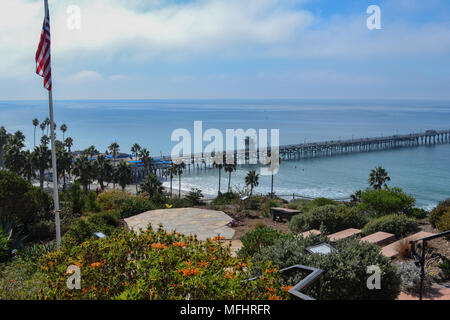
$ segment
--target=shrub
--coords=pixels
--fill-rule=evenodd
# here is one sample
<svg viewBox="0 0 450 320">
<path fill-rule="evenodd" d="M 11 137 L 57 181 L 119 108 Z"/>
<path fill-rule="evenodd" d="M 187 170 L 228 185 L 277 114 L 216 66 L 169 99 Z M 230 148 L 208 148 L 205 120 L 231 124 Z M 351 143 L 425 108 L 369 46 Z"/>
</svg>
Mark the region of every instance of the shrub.
<svg viewBox="0 0 450 320">
<path fill-rule="evenodd" d="M 443 214 L 438 221 L 436 225 L 438 230 L 441 232 L 444 232 L 450 230 L 450 211 Z"/>
<path fill-rule="evenodd" d="M 120 210 L 127 200 L 135 196 L 133 196 L 128 193 L 124 191 L 118 190 L 109 190 L 104 192 L 103 192 L 98 196 L 97 200 L 100 205 L 101 209 L 102 210 L 106 211 L 111 210 Z"/>
<path fill-rule="evenodd" d="M 289 224 L 290 229 L 294 232 L 302 232 L 314 229 L 320 229 L 322 225 L 328 233 L 334 233 L 351 227 L 360 228 L 367 222 L 367 219 L 362 212 L 361 214 L 358 210 L 340 205 L 324 205 L 326 206 L 313 207 L 308 211 L 297 215 L 292 218 Z"/>
<path fill-rule="evenodd" d="M 380 231 L 394 234 L 398 238 L 403 237 L 417 230 L 418 226 L 417 221 L 413 218 L 408 217 L 404 215 L 398 214 L 394 214 L 372 219 L 363 229 L 363 234 L 368 235 Z"/>
<path fill-rule="evenodd" d="M 429 212 L 421 208 L 413 208 L 411 213 L 410 216 L 415 218 L 418 219 L 422 219 L 426 218 L 429 214 Z"/>
<path fill-rule="evenodd" d="M 236 193 L 228 192 L 226 193 L 222 193 L 217 196 L 212 202 L 212 205 L 226 205 L 231 204 L 235 201 L 239 200 L 239 195 Z"/>
<path fill-rule="evenodd" d="M 241 257 L 250 257 L 259 252 L 263 247 L 273 245 L 277 239 L 288 236 L 288 235 L 280 231 L 275 230 L 269 227 L 261 227 L 247 233 L 240 239 L 243 245 L 243 247 L 239 250 L 238 255 Z"/>
<path fill-rule="evenodd" d="M 92 216 L 87 219 L 81 218 L 77 219 L 68 229 L 64 236 L 64 242 L 68 247 L 79 244 L 89 239 L 93 236 L 95 232 L 101 232 L 109 236 L 119 227 L 119 214 L 114 212 L 101 212 L 103 213 L 98 213 Z"/>
<path fill-rule="evenodd" d="M 334 205 L 339 204 L 336 201 L 322 197 L 321 198 L 317 198 L 312 201 L 311 204 L 313 206 L 321 206 L 330 205 Z"/>
<path fill-rule="evenodd" d="M 131 197 L 125 201 L 121 207 L 120 212 L 120 217 L 123 219 L 148 211 L 155 209 L 156 209 L 156 207 L 152 202 L 152 201 L 144 199 L 145 198 L 135 197 Z"/>
<path fill-rule="evenodd" d="M 162 183 L 159 180 L 154 174 L 149 174 L 149 175 L 140 185 L 140 189 L 144 192 L 148 194 L 150 198 L 154 197 L 155 196 L 162 195 L 163 191 Z"/>
<path fill-rule="evenodd" d="M 1 273 L 0 282 L 0 300 L 26 300 L 35 299 L 37 294 L 43 285 L 40 275 L 36 272 L 38 268 L 38 264 L 32 261 L 25 260 L 20 257 L 13 260 L 13 261 L 7 264 Z"/>
<path fill-rule="evenodd" d="M 196 188 L 192 188 L 190 192 L 185 196 L 186 200 L 190 202 L 191 206 L 203 205 L 205 203 L 202 201 L 203 195 L 201 190 Z"/>
<path fill-rule="evenodd" d="M 28 236 L 27 241 L 37 240 L 30 236 L 30 229 L 36 224 L 42 221 L 48 221 L 53 219 L 53 214 L 51 214 L 52 202 L 48 194 L 43 191 L 38 187 L 34 187 L 28 182 L 16 174 L 12 172 L 4 170 L 0 170 L 0 222 L 3 224 L 10 220 L 15 230 L 22 228 L 23 234 Z"/>
<path fill-rule="evenodd" d="M 296 200 L 291 200 L 288 205 L 288 208 L 291 209 L 298 210 L 302 212 L 308 211 L 313 207 L 312 202 L 311 200 L 299 199 L 294 199 Z"/>
<path fill-rule="evenodd" d="M 405 193 L 399 188 L 394 188 L 390 189 L 384 189 L 376 190 L 368 189 L 362 192 L 361 197 L 361 201 L 360 208 L 364 211 L 370 211 L 379 216 L 400 213 L 407 214 L 411 214 L 415 204 L 415 199 L 411 196 Z"/>
<path fill-rule="evenodd" d="M 88 211 L 92 212 L 96 212 L 100 211 L 100 207 L 96 200 L 97 200 L 97 194 L 93 191 L 89 191 L 86 197 L 86 206 Z"/>
<path fill-rule="evenodd" d="M 85 206 L 85 199 L 84 194 L 79 183 L 75 182 L 76 183 L 71 184 L 68 191 L 68 197 L 73 214 L 74 213 L 80 215 L 82 214 Z"/>
<path fill-rule="evenodd" d="M 439 221 L 444 214 L 450 212 L 450 198 L 438 204 L 438 206 L 432 210 L 429 217 L 429 221 L 432 226 L 436 228 Z"/>
<path fill-rule="evenodd" d="M 0 229 L 0 263 L 4 262 L 8 259 L 9 253 L 9 244 L 10 242 L 9 235 L 5 234 L 1 228 Z"/>
<path fill-rule="evenodd" d="M 278 282 L 278 276 L 268 263 L 262 266 L 264 277 L 251 282 L 246 281 L 250 276 L 246 268 L 248 261 L 232 257 L 230 247 L 224 247 L 217 241 L 209 241 L 199 242 L 193 237 L 167 232 L 161 229 L 154 231 L 150 225 L 147 230 L 139 234 L 123 231 L 115 234 L 111 237 L 94 241 L 89 240 L 80 245 L 72 247 L 64 247 L 60 250 L 46 256 L 41 260 L 41 273 L 45 282 L 39 294 L 40 299 L 131 299 L 135 300 L 152 299 L 168 300 L 172 299 L 191 300 L 232 299 L 250 300 L 287 298 L 287 293 L 282 290 Z M 66 269 L 71 263 L 80 266 L 82 282 L 82 290 L 69 290 L 66 284 L 67 278 Z"/>
<path fill-rule="evenodd" d="M 376 245 L 352 239 L 338 241 L 333 251 L 329 254 L 311 254 L 306 252 L 305 247 L 329 241 L 326 237 L 313 235 L 305 239 L 299 239 L 291 238 L 278 240 L 273 246 L 264 248 L 253 258 L 252 262 L 265 261 L 272 261 L 276 267 L 283 268 L 298 264 L 322 269 L 324 272 L 321 277 L 321 298 L 335 300 L 365 300 L 396 299 L 400 290 L 400 278 L 396 273 L 396 269 L 389 260 L 380 253 L 380 248 Z M 377 265 L 382 271 L 381 290 L 368 290 L 367 285 L 367 266 Z M 286 285 L 294 285 L 304 278 L 305 274 L 293 274 L 284 280 Z M 313 285 L 303 292 L 318 299 L 317 287 Z"/>
<path fill-rule="evenodd" d="M 415 294 L 419 293 L 420 289 L 420 275 L 421 271 L 419 267 L 417 267 L 413 261 L 409 261 L 405 262 L 401 262 L 397 264 L 397 273 L 401 279 L 401 288 L 403 292 Z M 428 270 L 425 270 L 424 288 L 430 286 L 431 282 Z"/>
<path fill-rule="evenodd" d="M 263 203 L 261 210 L 262 214 L 262 216 L 266 217 L 270 217 L 271 215 L 271 213 L 270 208 L 275 207 L 279 207 L 281 204 L 281 202 L 277 200 L 271 199 L 269 199 Z"/>
</svg>

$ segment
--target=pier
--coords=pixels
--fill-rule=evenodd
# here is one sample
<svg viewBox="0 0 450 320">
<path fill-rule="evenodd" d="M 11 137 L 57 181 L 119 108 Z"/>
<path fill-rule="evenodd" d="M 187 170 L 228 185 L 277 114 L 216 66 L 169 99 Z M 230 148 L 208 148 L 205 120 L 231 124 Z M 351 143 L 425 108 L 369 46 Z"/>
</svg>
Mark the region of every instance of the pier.
<svg viewBox="0 0 450 320">
<path fill-rule="evenodd" d="M 282 161 L 297 160 L 312 158 L 329 157 L 346 154 L 380 151 L 401 148 L 407 148 L 440 144 L 446 144 L 450 143 L 450 130 L 428 130 L 422 133 L 415 133 L 398 135 L 342 140 L 334 140 L 319 142 L 288 145 L 279 146 L 279 155 Z M 197 170 L 204 170 L 214 168 L 214 154 L 210 157 L 206 157 L 202 154 L 196 154 L 182 160 L 186 166 L 186 171 Z M 247 137 L 245 150 L 234 151 L 235 159 L 238 159 L 237 165 L 247 165 L 253 161 L 254 164 L 266 150 L 259 150 L 253 155 L 250 151 L 250 143 Z M 163 156 L 162 159 L 168 161 L 172 160 L 170 156 Z M 164 171 L 168 166 L 159 168 Z"/>
</svg>

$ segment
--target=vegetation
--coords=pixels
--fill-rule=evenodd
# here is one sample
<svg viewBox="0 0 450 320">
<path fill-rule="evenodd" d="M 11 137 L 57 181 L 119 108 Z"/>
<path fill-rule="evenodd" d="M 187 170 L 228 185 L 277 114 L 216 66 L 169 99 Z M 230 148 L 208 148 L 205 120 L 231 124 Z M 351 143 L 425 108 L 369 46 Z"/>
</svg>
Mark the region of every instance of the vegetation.
<svg viewBox="0 0 450 320">
<path fill-rule="evenodd" d="M 380 231 L 394 234 L 398 238 L 406 236 L 416 231 L 417 231 L 418 225 L 417 221 L 413 218 L 408 217 L 404 215 L 398 214 L 393 214 L 373 219 L 363 227 L 363 234 L 368 235 Z"/>
<path fill-rule="evenodd" d="M 361 193 L 361 203 L 359 206 L 362 211 L 369 212 L 376 216 L 395 214 L 400 214 L 413 215 L 414 211 L 413 210 L 415 203 L 415 199 L 411 196 L 403 192 L 403 190 L 399 188 L 387 188 L 389 189 L 366 190 Z"/>
<path fill-rule="evenodd" d="M 334 233 L 349 228 L 361 228 L 368 222 L 368 218 L 362 213 L 356 209 L 347 207 L 343 205 L 325 205 L 323 206 L 312 206 L 308 211 L 302 212 L 302 214 L 297 215 L 292 218 L 289 224 L 290 229 L 295 233 L 307 231 L 313 229 L 325 228 L 327 233 Z"/>
<path fill-rule="evenodd" d="M 387 185 L 386 183 L 391 180 L 386 170 L 380 166 L 379 166 L 374 169 L 372 169 L 369 177 L 368 181 L 371 187 L 372 187 L 376 190 L 380 190 L 383 186 L 387 189 Z"/>
<path fill-rule="evenodd" d="M 268 264 L 261 266 L 263 278 L 248 282 L 249 274 L 245 269 L 248 261 L 231 257 L 230 249 L 224 247 L 217 241 L 198 242 L 193 238 L 174 233 L 168 233 L 161 229 L 154 231 L 151 227 L 138 235 L 132 232 L 123 231 L 101 240 L 89 240 L 78 246 L 68 247 L 45 256 L 41 264 L 42 275 L 44 283 L 37 297 L 44 299 L 183 299 L 201 300 L 214 299 L 279 299 L 286 298 L 287 294 L 278 283 L 278 274 Z M 68 290 L 66 285 L 67 279 L 67 266 L 74 264 L 80 266 L 83 283 L 83 290 Z"/>
<path fill-rule="evenodd" d="M 397 274 L 395 266 L 391 264 L 389 259 L 382 255 L 378 246 L 357 240 L 350 239 L 338 241 L 333 251 L 328 255 L 307 253 L 306 248 L 312 245 L 330 242 L 324 235 L 317 236 L 313 235 L 307 238 L 281 238 L 272 246 L 262 248 L 261 252 L 253 256 L 252 262 L 271 261 L 279 270 L 296 264 L 300 264 L 322 269 L 324 272 L 321 278 L 321 299 L 340 300 L 391 300 L 396 299 L 400 291 L 400 278 Z M 367 285 L 367 266 L 375 265 L 379 267 L 382 273 L 380 290 L 368 290 Z M 288 286 L 296 284 L 304 278 L 305 274 L 293 273 L 284 280 L 284 284 Z M 312 286 L 303 292 L 317 299 L 319 294 L 316 286 Z M 260 271 L 256 267 L 255 274 Z"/>
<path fill-rule="evenodd" d="M 420 268 L 415 265 L 414 261 L 407 261 L 405 262 L 399 262 L 397 265 L 397 272 L 401 279 L 401 290 L 408 293 L 417 294 L 420 292 L 420 283 L 421 279 L 420 275 L 421 271 Z M 431 283 L 430 275 L 427 269 L 425 275 L 424 283 L 424 287 L 429 287 Z"/>
<path fill-rule="evenodd" d="M 259 185 L 259 174 L 257 174 L 255 170 L 250 170 L 245 178 L 245 183 L 247 187 L 250 187 L 250 196 L 254 195 L 253 194 L 253 189 Z"/>
<path fill-rule="evenodd" d="M 240 251 L 239 249 L 238 255 L 241 257 L 251 257 L 260 252 L 262 248 L 273 245 L 278 239 L 289 236 L 281 231 L 271 229 L 273 228 L 263 226 L 258 228 L 245 234 L 241 239 L 243 246 Z"/>
<path fill-rule="evenodd" d="M 440 203 L 439 204 L 436 208 L 431 211 L 429 218 L 430 223 L 433 227 L 437 228 L 442 232 L 449 230 L 450 230 L 450 198 Z"/>
</svg>

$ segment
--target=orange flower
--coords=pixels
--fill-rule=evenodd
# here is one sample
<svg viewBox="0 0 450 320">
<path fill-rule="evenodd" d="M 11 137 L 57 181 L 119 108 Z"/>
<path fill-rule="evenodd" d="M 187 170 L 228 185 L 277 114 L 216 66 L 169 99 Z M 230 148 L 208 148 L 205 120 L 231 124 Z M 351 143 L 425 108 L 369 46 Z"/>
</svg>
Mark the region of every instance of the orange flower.
<svg viewBox="0 0 450 320">
<path fill-rule="evenodd" d="M 286 292 L 287 292 L 293 288 L 293 286 L 282 286 L 282 289 Z"/>
<path fill-rule="evenodd" d="M 233 277 L 233 273 L 229 271 L 225 272 L 225 277 L 228 279 L 232 279 Z"/>
<path fill-rule="evenodd" d="M 167 247 L 165 244 L 157 243 L 153 244 L 152 243 L 152 248 L 155 249 L 163 249 Z"/>
<path fill-rule="evenodd" d="M 266 290 L 269 292 L 275 292 L 278 290 L 275 288 L 266 287 Z"/>
<path fill-rule="evenodd" d="M 222 237 L 216 236 L 212 238 L 212 242 L 213 241 L 225 240 L 226 238 L 227 237 Z"/>
<path fill-rule="evenodd" d="M 268 300 L 282 300 L 281 297 L 280 297 L 276 295 L 273 295 L 269 297 Z"/>
<path fill-rule="evenodd" d="M 99 268 L 105 264 L 101 261 L 99 262 L 95 262 L 89 265 L 91 266 L 88 267 L 93 268 Z"/>
<path fill-rule="evenodd" d="M 278 271 L 275 267 L 274 269 L 266 269 L 266 272 L 269 273 L 276 273 Z"/>
<path fill-rule="evenodd" d="M 200 267 L 205 267 L 209 265 L 209 263 L 207 262 L 201 262 L 197 265 Z"/>
<path fill-rule="evenodd" d="M 183 274 L 183 276 L 188 277 L 192 275 L 195 275 L 199 273 L 199 269 L 197 268 L 194 269 L 189 267 L 189 268 L 181 270 L 178 271 L 178 272 Z"/>
<path fill-rule="evenodd" d="M 175 242 L 172 244 L 176 247 L 186 247 L 186 243 L 184 242 Z"/>
<path fill-rule="evenodd" d="M 77 265 L 80 269 L 82 267 L 82 263 L 78 262 L 79 261 L 74 261 L 73 264 Z"/>
</svg>

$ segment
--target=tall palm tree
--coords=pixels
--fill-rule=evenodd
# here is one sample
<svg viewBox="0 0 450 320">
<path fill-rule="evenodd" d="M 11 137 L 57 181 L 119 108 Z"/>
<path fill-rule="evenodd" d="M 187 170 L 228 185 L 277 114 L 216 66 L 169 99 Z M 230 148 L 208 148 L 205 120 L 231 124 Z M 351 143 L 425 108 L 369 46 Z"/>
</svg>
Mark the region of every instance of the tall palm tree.
<svg viewBox="0 0 450 320">
<path fill-rule="evenodd" d="M 126 186 L 132 182 L 132 172 L 131 168 L 125 161 L 121 161 L 116 171 L 116 178 L 120 186 L 121 186 L 122 190 L 125 190 Z"/>
<path fill-rule="evenodd" d="M 25 150 L 27 151 L 23 152 L 24 160 L 24 164 L 22 169 L 22 173 L 25 178 L 27 179 L 27 181 L 31 182 L 31 179 L 35 176 L 35 172 L 34 167 L 32 154 L 29 150 Z"/>
<path fill-rule="evenodd" d="M 95 161 L 94 163 L 94 167 L 95 177 L 100 185 L 101 189 L 103 190 L 105 189 L 104 182 L 108 181 L 112 180 L 113 168 L 110 162 L 106 157 L 105 155 L 99 155 Z"/>
<path fill-rule="evenodd" d="M 0 168 L 3 168 L 4 164 L 3 159 L 4 153 L 4 149 L 5 145 L 7 145 L 9 138 L 10 135 L 9 135 L 6 130 L 2 125 L 0 128 Z"/>
<path fill-rule="evenodd" d="M 228 181 L 228 192 L 231 192 L 231 176 L 232 172 L 236 171 L 237 167 L 236 159 L 234 157 L 234 163 L 226 163 L 224 168 L 227 173 L 229 174 Z"/>
<path fill-rule="evenodd" d="M 70 137 L 69 137 L 65 139 L 64 142 L 65 146 L 66 146 L 69 153 L 71 153 L 71 148 L 73 145 L 73 139 Z"/>
<path fill-rule="evenodd" d="M 47 130 L 46 136 L 47 135 L 48 137 L 49 132 L 50 120 L 48 117 L 44 120 L 45 127 Z"/>
<path fill-rule="evenodd" d="M 44 145 L 48 145 L 50 141 L 50 139 L 47 135 L 43 135 L 40 140 L 41 144 Z"/>
<path fill-rule="evenodd" d="M 34 119 L 33 119 L 32 123 L 34 127 L 34 147 L 36 147 L 36 131 L 37 125 L 38 127 L 40 123 L 38 119 L 36 118 Z"/>
<path fill-rule="evenodd" d="M 135 143 L 131 148 L 130 150 L 132 155 L 136 156 L 135 157 L 136 165 L 135 163 L 134 178 L 135 181 L 136 193 L 138 192 L 137 174 L 138 166 L 137 160 L 138 162 L 138 157 L 139 153 L 142 148 L 141 147 L 138 143 Z"/>
<path fill-rule="evenodd" d="M 251 189 L 250 196 L 251 197 L 253 193 L 253 189 L 259 185 L 259 174 L 257 174 L 255 170 L 250 170 L 245 178 L 245 180 L 246 186 L 250 186 Z"/>
<path fill-rule="evenodd" d="M 391 181 L 391 179 L 388 174 L 386 170 L 380 166 L 379 166 L 374 169 L 371 170 L 368 181 L 371 187 L 372 187 L 376 190 L 380 190 L 383 186 L 387 187 L 387 186 L 386 182 Z"/>
<path fill-rule="evenodd" d="M 183 173 L 183 169 L 185 168 L 185 163 L 183 162 L 181 162 L 175 165 L 176 171 L 176 173 L 179 179 L 178 197 L 180 200 L 181 198 L 181 177 Z"/>
<path fill-rule="evenodd" d="M 88 189 L 88 187 L 92 181 L 93 173 L 93 166 L 91 161 L 89 160 L 87 155 L 81 155 L 75 162 L 72 171 L 73 174 L 78 177 L 77 181 L 83 186 L 83 190 L 87 195 Z"/>
<path fill-rule="evenodd" d="M 152 162 L 153 160 L 151 156 L 150 157 L 150 152 L 145 148 L 143 148 L 140 152 L 140 158 L 144 166 L 144 171 L 147 176 L 152 170 Z"/>
<path fill-rule="evenodd" d="M 66 132 L 68 128 L 66 124 L 62 124 L 60 127 L 61 132 L 62 130 L 63 136 L 63 140 L 64 142 L 65 132 Z"/>
<path fill-rule="evenodd" d="M 117 167 L 116 166 L 116 158 L 118 153 L 120 149 L 120 146 L 116 143 L 118 142 L 113 142 L 108 148 L 113 155 L 113 160 L 114 160 L 113 164 L 113 168 Z M 113 187 L 115 190 L 115 184 L 116 179 L 113 179 Z"/>
<path fill-rule="evenodd" d="M 90 158 L 92 158 L 97 154 L 100 152 L 95 148 L 96 147 L 92 145 L 90 146 L 86 149 L 84 150 L 84 154 L 89 155 Z"/>
<path fill-rule="evenodd" d="M 218 161 L 217 158 L 214 160 L 213 165 L 215 168 L 218 168 L 219 174 L 218 194 L 219 196 L 221 193 L 221 171 L 224 166 L 225 158 L 225 156 L 222 156 L 222 162 Z"/>
<path fill-rule="evenodd" d="M 62 176 L 63 178 L 63 190 L 67 189 L 66 188 L 66 173 L 69 172 L 71 167 L 73 156 L 61 146 L 56 148 L 57 163 L 58 177 Z"/>
<path fill-rule="evenodd" d="M 45 170 L 47 170 L 51 165 L 51 152 L 46 145 L 40 145 L 35 148 L 32 155 L 32 159 L 34 167 L 39 171 L 40 188 L 44 188 L 44 178 Z"/>
<path fill-rule="evenodd" d="M 175 175 L 177 174 L 177 169 L 175 164 L 171 164 L 173 165 L 167 169 L 167 174 L 169 175 L 170 181 L 170 197 L 172 197 L 172 190 L 173 192 L 172 184 L 174 176 Z"/>
<path fill-rule="evenodd" d="M 11 140 L 10 142 L 5 148 L 4 164 L 7 169 L 20 175 L 22 172 L 24 166 L 25 158 L 23 151 L 19 144 L 15 143 L 11 143 Z"/>
<path fill-rule="evenodd" d="M 163 190 L 162 184 L 155 175 L 151 174 L 149 174 L 147 178 L 140 184 L 140 189 L 144 192 L 146 192 L 152 197 L 159 194 L 162 194 Z"/>
<path fill-rule="evenodd" d="M 46 124 L 45 120 L 42 122 L 41 122 L 40 126 L 39 126 L 41 130 L 41 136 L 45 135 L 44 134 L 44 130 L 45 131 L 47 125 Z"/>
</svg>

